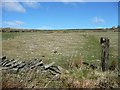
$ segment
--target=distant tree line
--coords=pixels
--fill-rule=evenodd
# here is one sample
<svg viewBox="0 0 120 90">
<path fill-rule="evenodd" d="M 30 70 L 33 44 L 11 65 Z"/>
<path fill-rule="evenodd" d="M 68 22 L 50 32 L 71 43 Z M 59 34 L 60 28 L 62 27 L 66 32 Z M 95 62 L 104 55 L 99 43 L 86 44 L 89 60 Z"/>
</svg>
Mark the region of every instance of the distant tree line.
<svg viewBox="0 0 120 90">
<path fill-rule="evenodd" d="M 35 29 L 23 29 L 11 28 L 2 28 L 1 31 L 4 32 L 34 32 L 38 30 Z"/>
<path fill-rule="evenodd" d="M 35 32 L 39 31 L 44 32 L 45 31 L 49 33 L 50 31 L 51 33 L 56 30 L 46 30 L 32 29 L 24 29 L 12 28 L 8 27 L 6 28 L 0 28 L 0 32 Z M 98 31 L 106 31 L 111 30 L 115 32 L 116 32 L 120 31 L 120 25 L 116 26 L 118 27 L 114 26 L 110 28 L 104 28 L 90 29 L 67 29 L 61 30 L 57 30 L 59 33 L 59 31 L 63 32 L 63 31 L 67 32 L 68 30 L 71 31 L 80 31 L 91 30 L 95 32 Z"/>
</svg>

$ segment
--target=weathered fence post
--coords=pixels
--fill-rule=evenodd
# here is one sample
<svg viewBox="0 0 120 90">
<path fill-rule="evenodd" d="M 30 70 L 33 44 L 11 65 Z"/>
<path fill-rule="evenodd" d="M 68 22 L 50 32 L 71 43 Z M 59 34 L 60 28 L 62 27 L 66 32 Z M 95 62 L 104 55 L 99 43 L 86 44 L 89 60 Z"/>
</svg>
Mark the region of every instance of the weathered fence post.
<svg viewBox="0 0 120 90">
<path fill-rule="evenodd" d="M 108 70 L 108 66 L 109 56 L 109 39 L 106 37 L 101 37 L 100 39 L 101 47 L 102 51 L 101 49 L 101 63 L 102 71 L 107 71 Z"/>
</svg>

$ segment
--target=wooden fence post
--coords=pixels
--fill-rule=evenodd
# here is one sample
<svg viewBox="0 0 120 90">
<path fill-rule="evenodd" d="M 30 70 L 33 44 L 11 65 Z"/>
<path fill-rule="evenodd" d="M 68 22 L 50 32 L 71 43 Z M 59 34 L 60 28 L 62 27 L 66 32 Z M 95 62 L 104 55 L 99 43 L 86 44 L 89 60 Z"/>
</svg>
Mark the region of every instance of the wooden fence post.
<svg viewBox="0 0 120 90">
<path fill-rule="evenodd" d="M 107 71 L 108 70 L 108 66 L 109 56 L 109 39 L 106 37 L 101 37 L 100 39 L 101 47 L 102 51 L 101 49 L 101 63 L 102 71 Z"/>
</svg>

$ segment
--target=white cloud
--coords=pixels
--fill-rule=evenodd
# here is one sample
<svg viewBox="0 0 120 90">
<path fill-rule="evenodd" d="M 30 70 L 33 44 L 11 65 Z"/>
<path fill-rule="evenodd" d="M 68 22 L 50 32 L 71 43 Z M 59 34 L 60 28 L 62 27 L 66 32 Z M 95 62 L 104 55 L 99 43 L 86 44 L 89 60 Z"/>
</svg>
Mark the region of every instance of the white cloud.
<svg viewBox="0 0 120 90">
<path fill-rule="evenodd" d="M 14 12 L 12 11 L 16 12 L 25 13 L 26 11 L 26 7 L 25 9 L 26 6 L 32 8 L 37 8 L 41 5 L 37 2 L 32 2 L 29 0 L 25 0 L 25 2 L 22 1 L 20 4 L 20 0 L 11 0 L 13 1 L 5 0 L 3 1 L 2 2 L 2 7 L 0 4 L 0 9 L 1 7 L 5 10 L 7 11 L 11 11 Z M 9 1 L 8 3 L 7 1 L 8 1 Z"/>
<path fill-rule="evenodd" d="M 66 5 L 72 5 L 76 7 L 77 6 L 76 2 L 62 2 Z"/>
<path fill-rule="evenodd" d="M 105 22 L 105 20 L 101 18 L 98 17 L 94 17 L 93 20 L 94 23 L 101 23 Z"/>
<path fill-rule="evenodd" d="M 37 8 L 41 5 L 37 2 L 23 2 L 24 5 L 28 7 L 35 8 Z"/>
<path fill-rule="evenodd" d="M 2 1 L 2 7 L 0 3 L 0 8 L 2 8 L 8 11 L 11 11 L 23 13 L 26 12 L 26 7 L 25 9 L 26 5 L 28 7 L 34 8 L 38 8 L 40 5 L 39 1 L 40 2 L 62 2 L 66 4 L 68 4 L 70 2 L 107 2 L 105 1 L 110 2 L 117 2 L 120 0 L 0 0 L 1 3 Z M 70 3 L 75 6 L 77 5 L 74 3 Z"/>
<path fill-rule="evenodd" d="M 21 21 L 16 20 L 14 21 L 3 21 L 3 25 L 11 27 L 17 26 L 21 26 L 21 25 L 25 24 L 25 23 Z"/>
<path fill-rule="evenodd" d="M 79 2 L 77 1 L 82 2 L 84 1 L 82 0 L 57 0 L 61 2 L 62 2 L 66 5 L 72 5 L 76 7 L 76 2 Z"/>
<path fill-rule="evenodd" d="M 57 1 L 66 2 L 82 2 L 86 0 L 59 0 Z"/>
<path fill-rule="evenodd" d="M 98 29 L 102 29 L 104 27 L 97 27 Z"/>
<path fill-rule="evenodd" d="M 21 21 L 20 21 L 16 21 L 14 22 L 18 25 L 21 25 L 25 23 Z"/>
<path fill-rule="evenodd" d="M 2 2 L 2 8 L 8 11 L 11 11 L 23 13 L 26 12 L 25 8 L 18 2 Z"/>
</svg>

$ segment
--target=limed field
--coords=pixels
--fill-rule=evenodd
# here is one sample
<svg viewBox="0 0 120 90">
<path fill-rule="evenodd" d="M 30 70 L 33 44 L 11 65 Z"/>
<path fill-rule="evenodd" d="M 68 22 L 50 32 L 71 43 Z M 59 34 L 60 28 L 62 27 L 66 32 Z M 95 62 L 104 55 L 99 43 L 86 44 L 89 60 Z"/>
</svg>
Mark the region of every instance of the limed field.
<svg viewBox="0 0 120 90">
<path fill-rule="evenodd" d="M 26 61 L 36 59 L 42 59 L 44 63 L 48 63 L 55 62 L 56 65 L 58 65 L 63 68 L 64 71 L 62 73 L 57 81 L 57 82 L 52 81 L 50 82 L 55 82 L 46 86 L 46 83 L 50 81 L 47 79 L 43 80 L 42 76 L 36 77 L 33 74 L 32 78 L 34 78 L 31 82 L 30 84 L 28 84 L 24 87 L 30 87 L 31 89 L 31 84 L 36 88 L 45 87 L 76 87 L 83 88 L 87 87 L 88 88 L 103 87 L 99 85 L 103 85 L 100 83 L 106 83 L 106 82 L 112 86 L 112 87 L 116 87 L 118 86 L 117 73 L 117 67 L 118 47 L 118 32 L 109 31 L 105 32 L 82 31 L 64 31 L 58 32 L 60 31 L 55 31 L 51 32 L 47 31 L 41 32 L 43 31 L 39 31 L 35 32 L 6 32 L 2 33 L 2 56 L 6 56 L 10 59 L 17 59 L 21 61 Z M 109 66 L 115 62 L 115 70 L 112 71 L 102 72 L 100 67 L 101 61 L 101 52 L 100 37 L 108 37 L 110 40 L 109 62 Z M 100 68 L 93 70 L 86 66 L 82 65 L 81 61 L 82 62 L 86 62 L 95 65 Z M 12 80 L 15 76 L 11 74 L 12 75 L 4 74 L 6 75 L 2 78 L 6 80 L 6 77 L 10 76 L 12 78 L 11 81 L 13 83 L 15 80 Z M 24 74 L 25 77 L 29 77 L 27 76 Z M 38 84 L 36 86 L 36 83 L 40 83 Z"/>
</svg>

